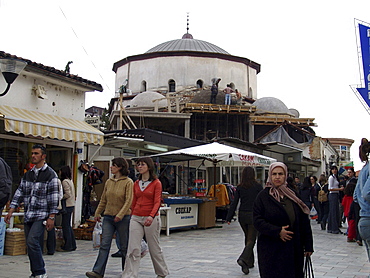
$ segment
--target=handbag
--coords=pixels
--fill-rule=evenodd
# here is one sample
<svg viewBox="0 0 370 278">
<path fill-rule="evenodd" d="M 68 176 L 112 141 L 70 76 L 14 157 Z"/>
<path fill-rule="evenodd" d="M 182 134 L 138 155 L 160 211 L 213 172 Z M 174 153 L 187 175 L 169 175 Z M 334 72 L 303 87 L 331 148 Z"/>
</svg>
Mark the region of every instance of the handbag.
<svg viewBox="0 0 370 278">
<path fill-rule="evenodd" d="M 307 256 L 305 257 L 304 268 L 304 278 L 314 278 L 314 274 L 311 258 L 311 256 Z"/>
<path fill-rule="evenodd" d="M 65 214 L 67 213 L 66 206 L 66 199 L 62 199 L 61 201 L 61 205 L 62 207 L 59 211 L 60 214 Z"/>
</svg>

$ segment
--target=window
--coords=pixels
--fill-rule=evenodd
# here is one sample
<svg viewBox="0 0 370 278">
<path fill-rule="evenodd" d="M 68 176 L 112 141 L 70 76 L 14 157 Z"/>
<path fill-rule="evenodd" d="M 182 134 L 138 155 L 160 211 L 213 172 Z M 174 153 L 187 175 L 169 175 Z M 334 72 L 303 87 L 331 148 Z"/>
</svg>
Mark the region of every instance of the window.
<svg viewBox="0 0 370 278">
<path fill-rule="evenodd" d="M 141 87 L 140 92 L 145 92 L 147 89 L 147 84 L 145 80 L 144 79 L 141 83 Z"/>
<path fill-rule="evenodd" d="M 230 84 L 230 86 L 234 91 L 235 89 L 235 85 L 232 81 Z"/>
<path fill-rule="evenodd" d="M 203 88 L 203 85 L 204 83 L 200 78 L 196 83 L 198 89 Z"/>
<path fill-rule="evenodd" d="M 168 83 L 169 91 L 170 92 L 175 92 L 176 90 L 176 84 L 174 80 L 172 78 L 171 81 L 170 79 Z"/>
</svg>

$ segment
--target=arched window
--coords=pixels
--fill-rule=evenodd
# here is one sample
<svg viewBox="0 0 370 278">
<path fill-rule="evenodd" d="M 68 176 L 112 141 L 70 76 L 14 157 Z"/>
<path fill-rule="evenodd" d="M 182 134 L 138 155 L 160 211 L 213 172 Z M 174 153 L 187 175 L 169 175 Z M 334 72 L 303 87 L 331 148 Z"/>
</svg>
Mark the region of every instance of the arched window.
<svg viewBox="0 0 370 278">
<path fill-rule="evenodd" d="M 197 80 L 196 84 L 198 89 L 203 88 L 203 86 L 204 82 L 200 79 L 198 80 Z"/>
<path fill-rule="evenodd" d="M 234 91 L 235 89 L 235 84 L 231 82 L 230 85 L 230 86 Z"/>
<path fill-rule="evenodd" d="M 145 92 L 147 89 L 147 84 L 145 80 L 144 79 L 141 83 L 141 87 L 140 92 Z"/>
<path fill-rule="evenodd" d="M 172 79 L 168 81 L 169 92 L 175 92 L 176 90 L 176 84 L 174 80 Z"/>
</svg>

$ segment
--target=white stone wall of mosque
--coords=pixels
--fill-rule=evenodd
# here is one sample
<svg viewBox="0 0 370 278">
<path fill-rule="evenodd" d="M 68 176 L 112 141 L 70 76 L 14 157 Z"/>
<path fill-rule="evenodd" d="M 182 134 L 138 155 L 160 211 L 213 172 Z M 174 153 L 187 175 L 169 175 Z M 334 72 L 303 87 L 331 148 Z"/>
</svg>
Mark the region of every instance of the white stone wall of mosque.
<svg viewBox="0 0 370 278">
<path fill-rule="evenodd" d="M 176 92 L 184 88 L 184 87 L 195 86 L 198 80 L 202 80 L 205 86 L 211 86 L 211 78 L 218 77 L 222 79 L 218 88 L 223 89 L 228 84 L 232 82 L 235 86 L 244 96 L 248 96 L 248 92 L 253 93 L 248 97 L 257 98 L 257 74 L 256 70 L 244 64 L 226 60 L 213 58 L 182 56 L 177 56 L 173 57 L 161 57 L 138 61 L 131 62 L 122 66 L 117 69 L 115 85 L 116 93 L 125 80 L 129 79 L 128 87 L 133 93 L 142 92 L 142 82 L 145 81 L 147 91 L 163 88 L 164 91 L 168 87 L 168 83 L 172 78 L 176 83 Z"/>
<path fill-rule="evenodd" d="M 32 118 L 32 111 L 40 112 L 82 121 L 84 120 L 85 100 L 85 94 L 77 87 L 46 76 L 42 76 L 32 73 L 24 71 L 11 86 L 9 92 L 1 98 L 0 104 L 18 108 L 30 110 L 30 118 Z M 35 89 L 38 85 L 42 86 L 46 93 L 47 98 L 43 99 L 37 97 Z M 4 80 L 0 78 L 0 88 L 6 88 L 6 84 Z"/>
</svg>

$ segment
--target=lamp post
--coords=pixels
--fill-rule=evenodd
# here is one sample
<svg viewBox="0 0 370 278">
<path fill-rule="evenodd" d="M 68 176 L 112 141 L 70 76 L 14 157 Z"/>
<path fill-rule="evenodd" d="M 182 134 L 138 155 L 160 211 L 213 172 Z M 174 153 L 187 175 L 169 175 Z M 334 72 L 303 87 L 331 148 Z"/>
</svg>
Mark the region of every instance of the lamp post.
<svg viewBox="0 0 370 278">
<path fill-rule="evenodd" d="M 27 66 L 27 62 L 21 60 L 9 58 L 1 58 L 0 61 L 0 70 L 5 79 L 6 83 L 7 81 L 7 86 L 5 90 L 1 95 L 0 93 L 0 97 L 5 95 L 9 90 L 11 85 L 15 80 L 23 69 Z"/>
</svg>

